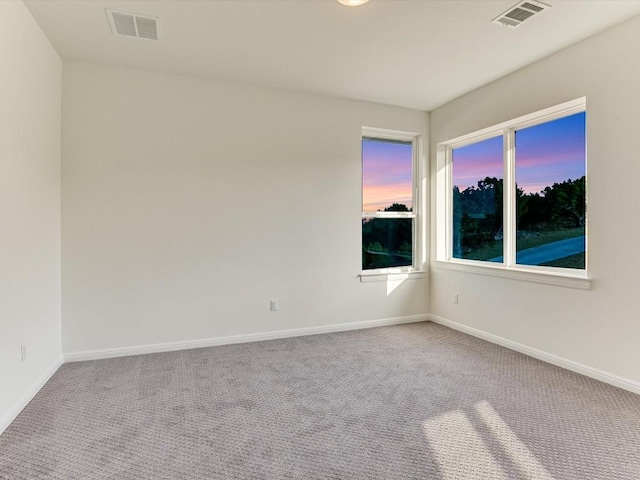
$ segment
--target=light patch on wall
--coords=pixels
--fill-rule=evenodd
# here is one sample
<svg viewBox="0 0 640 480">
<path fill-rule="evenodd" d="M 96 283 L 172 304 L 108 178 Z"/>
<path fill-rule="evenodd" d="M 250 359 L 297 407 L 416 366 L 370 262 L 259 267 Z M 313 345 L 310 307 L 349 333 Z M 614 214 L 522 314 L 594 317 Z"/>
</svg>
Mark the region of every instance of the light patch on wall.
<svg viewBox="0 0 640 480">
<path fill-rule="evenodd" d="M 406 272 L 402 274 L 389 274 L 387 277 L 387 297 L 406 280 L 410 277 Z"/>
</svg>

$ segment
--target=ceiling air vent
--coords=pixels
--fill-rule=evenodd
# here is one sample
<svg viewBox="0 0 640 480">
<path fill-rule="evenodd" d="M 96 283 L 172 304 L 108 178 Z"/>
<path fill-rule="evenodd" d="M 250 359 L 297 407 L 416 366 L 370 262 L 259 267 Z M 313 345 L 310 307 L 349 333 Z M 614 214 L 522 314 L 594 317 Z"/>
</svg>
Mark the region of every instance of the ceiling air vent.
<svg viewBox="0 0 640 480">
<path fill-rule="evenodd" d="M 127 13 L 115 10 L 107 9 L 107 13 L 112 30 L 115 35 L 154 40 L 158 40 L 158 19 L 151 17 Z"/>
<path fill-rule="evenodd" d="M 513 28 L 517 27 L 524 22 L 550 8 L 550 5 L 544 4 L 544 3 L 532 0 L 525 0 L 512 7 L 495 18 L 492 22 L 506 27 Z"/>
</svg>

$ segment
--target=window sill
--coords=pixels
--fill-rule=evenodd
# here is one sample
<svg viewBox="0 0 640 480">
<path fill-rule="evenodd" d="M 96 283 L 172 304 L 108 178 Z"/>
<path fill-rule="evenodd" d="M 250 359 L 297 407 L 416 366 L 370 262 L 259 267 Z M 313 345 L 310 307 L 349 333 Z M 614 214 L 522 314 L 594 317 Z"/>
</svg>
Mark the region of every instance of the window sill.
<svg viewBox="0 0 640 480">
<path fill-rule="evenodd" d="M 426 270 L 411 270 L 409 271 L 381 271 L 363 272 L 359 275 L 361 283 L 389 281 L 396 281 L 416 279 L 422 279 L 426 277 Z"/>
<path fill-rule="evenodd" d="M 586 277 L 586 273 L 580 272 L 572 273 L 564 271 L 562 272 L 538 271 L 521 268 L 512 268 L 508 269 L 502 266 L 473 263 L 446 261 L 436 261 L 435 266 L 440 269 L 505 278 L 535 283 L 587 290 L 591 290 L 591 278 Z"/>
</svg>

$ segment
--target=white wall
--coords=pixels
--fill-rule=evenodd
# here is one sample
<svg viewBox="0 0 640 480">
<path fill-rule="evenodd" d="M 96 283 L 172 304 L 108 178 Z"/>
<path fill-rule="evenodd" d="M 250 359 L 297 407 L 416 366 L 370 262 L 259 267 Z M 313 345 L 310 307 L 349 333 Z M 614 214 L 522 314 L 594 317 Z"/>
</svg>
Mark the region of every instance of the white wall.
<svg viewBox="0 0 640 480">
<path fill-rule="evenodd" d="M 640 309 L 638 305 L 640 282 L 640 224 L 638 220 L 640 164 L 640 87 L 640 64 L 637 60 L 640 46 L 640 18 L 628 22 L 580 43 L 460 98 L 432 112 L 431 119 L 432 153 L 432 185 L 436 174 L 435 145 L 439 142 L 582 96 L 587 96 L 588 152 L 589 272 L 593 279 L 592 291 L 583 291 L 432 268 L 430 309 L 433 314 L 635 381 L 640 381 Z M 460 293 L 460 304 L 453 305 L 453 293 Z"/>
<path fill-rule="evenodd" d="M 61 361 L 60 339 L 61 335 L 60 266 L 61 243 L 60 226 L 60 168 L 61 60 L 22 2 L 0 2 L 0 223 L 2 230 L 0 237 L 0 433 Z M 21 343 L 27 346 L 27 360 L 21 363 Z"/>
<path fill-rule="evenodd" d="M 426 280 L 409 280 L 388 295 L 386 282 L 360 284 L 361 173 L 360 142 L 362 126 L 428 133 L 428 117 L 424 112 L 129 69 L 65 62 L 63 84 L 63 350 L 67 353 L 226 336 L 420 314 L 426 314 L 428 302 Z M 280 312 L 269 312 L 269 299 L 280 301 Z"/>
</svg>

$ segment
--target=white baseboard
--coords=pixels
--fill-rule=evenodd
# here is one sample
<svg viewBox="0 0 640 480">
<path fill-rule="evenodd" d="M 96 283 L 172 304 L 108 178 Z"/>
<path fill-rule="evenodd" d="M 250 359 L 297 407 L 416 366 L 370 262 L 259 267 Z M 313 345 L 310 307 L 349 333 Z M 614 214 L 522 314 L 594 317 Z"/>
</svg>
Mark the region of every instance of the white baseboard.
<svg viewBox="0 0 640 480">
<path fill-rule="evenodd" d="M 428 317 L 430 321 L 443 325 L 462 332 L 508 348 L 546 362 L 629 391 L 640 395 L 640 382 L 635 381 L 628 379 L 597 369 L 588 366 L 520 343 L 453 321 L 444 318 L 436 315 L 430 314 Z"/>
<path fill-rule="evenodd" d="M 631 380 L 531 347 L 519 343 L 433 314 L 423 314 L 410 316 L 292 329 L 178 342 L 174 342 L 118 348 L 66 353 L 27 390 L 11 409 L 0 418 L 0 434 L 9 426 L 63 363 L 154 353 L 267 340 L 328 333 L 427 321 L 431 321 L 525 354 L 543 361 L 635 393 L 640 395 L 640 382 Z"/>
<path fill-rule="evenodd" d="M 63 363 L 63 358 L 59 357 L 53 365 L 39 378 L 32 385 L 18 400 L 9 411 L 4 414 L 0 419 L 0 434 L 2 434 L 16 418 L 47 382 Z"/>
<path fill-rule="evenodd" d="M 250 334 L 245 334 L 194 340 L 143 345 L 66 353 L 64 355 L 64 363 L 71 362 L 102 359 L 144 354 L 164 352 L 224 345 L 268 340 L 327 333 L 394 325 L 429 321 L 428 314 L 417 315 L 374 320 L 309 327 Z"/>
</svg>

